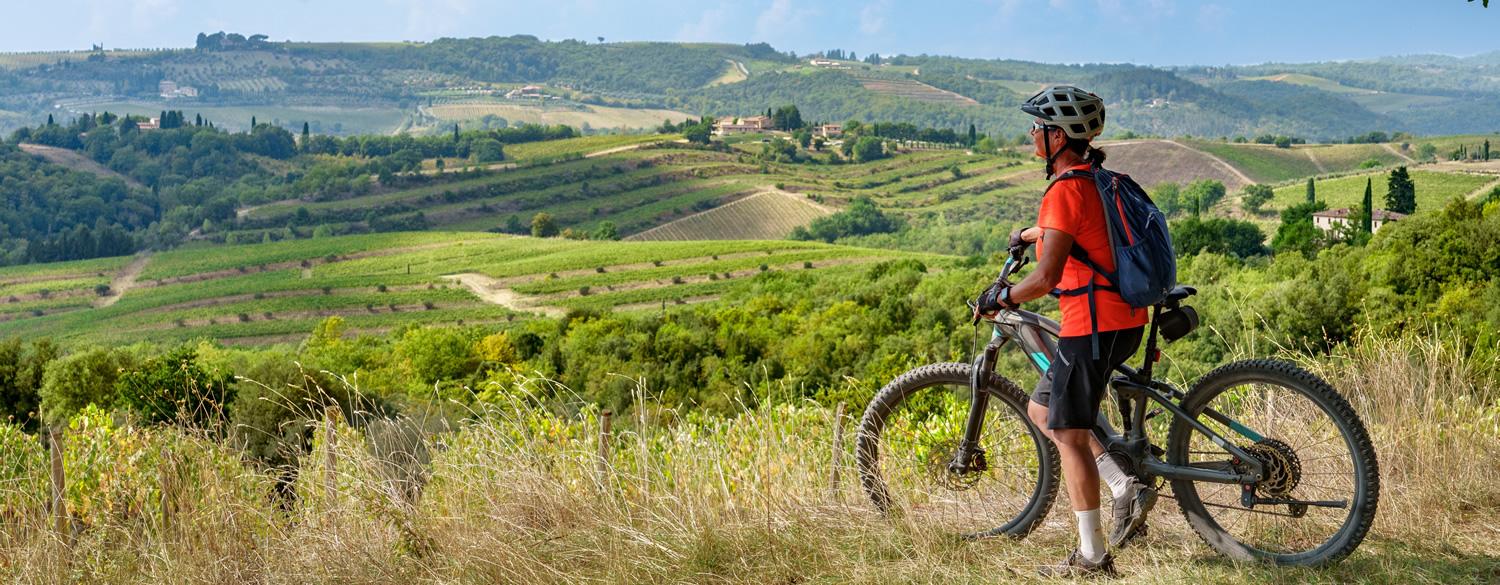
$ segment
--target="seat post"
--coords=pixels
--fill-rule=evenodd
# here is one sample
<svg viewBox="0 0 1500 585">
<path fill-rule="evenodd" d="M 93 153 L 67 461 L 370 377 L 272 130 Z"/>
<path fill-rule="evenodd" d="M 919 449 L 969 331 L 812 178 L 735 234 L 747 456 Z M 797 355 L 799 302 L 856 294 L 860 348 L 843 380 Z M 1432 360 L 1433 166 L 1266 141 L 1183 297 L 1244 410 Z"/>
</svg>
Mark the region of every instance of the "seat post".
<svg viewBox="0 0 1500 585">
<path fill-rule="evenodd" d="M 1143 367 L 1138 371 L 1141 379 L 1137 381 L 1143 384 L 1148 383 L 1152 379 L 1154 367 L 1154 357 L 1157 351 L 1158 323 L 1158 317 L 1160 316 L 1162 305 L 1159 303 L 1152 307 L 1152 312 L 1149 327 Z"/>
</svg>

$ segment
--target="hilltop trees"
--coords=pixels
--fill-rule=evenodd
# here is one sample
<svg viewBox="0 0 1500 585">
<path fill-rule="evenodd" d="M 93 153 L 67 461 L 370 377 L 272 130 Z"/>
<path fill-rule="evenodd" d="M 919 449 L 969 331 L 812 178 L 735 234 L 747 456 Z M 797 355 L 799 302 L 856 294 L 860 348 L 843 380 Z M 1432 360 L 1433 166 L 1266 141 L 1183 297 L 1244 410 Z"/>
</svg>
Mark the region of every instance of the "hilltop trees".
<svg viewBox="0 0 1500 585">
<path fill-rule="evenodd" d="M 1388 191 L 1386 197 L 1386 209 L 1392 211 L 1408 214 L 1416 212 L 1416 204 L 1415 187 L 1405 165 L 1392 170 L 1388 178 Z"/>
<path fill-rule="evenodd" d="M 825 242 L 832 242 L 841 237 L 891 232 L 899 230 L 903 224 L 900 218 L 884 214 L 869 197 L 858 197 L 844 210 L 829 216 L 816 219 L 806 228 L 800 226 L 793 231 L 790 239 L 805 240 L 821 240 Z"/>
<path fill-rule="evenodd" d="M 793 105 L 788 105 L 777 108 L 771 115 L 773 127 L 780 130 L 791 131 L 803 128 L 805 125 L 797 106 Z"/>
<path fill-rule="evenodd" d="M 1203 252 L 1234 255 L 1241 258 L 1266 254 L 1267 250 L 1263 244 L 1265 236 L 1253 222 L 1222 218 L 1201 219 L 1196 215 L 1186 219 L 1173 222 L 1170 229 L 1175 252 L 1180 256 L 1191 256 Z"/>
<path fill-rule="evenodd" d="M 1326 205 L 1317 201 L 1300 203 L 1285 209 L 1281 212 L 1281 223 L 1270 245 L 1276 254 L 1281 254 L 1294 252 L 1310 258 L 1324 245 L 1324 235 L 1314 224 L 1312 214 L 1326 209 Z"/>
</svg>

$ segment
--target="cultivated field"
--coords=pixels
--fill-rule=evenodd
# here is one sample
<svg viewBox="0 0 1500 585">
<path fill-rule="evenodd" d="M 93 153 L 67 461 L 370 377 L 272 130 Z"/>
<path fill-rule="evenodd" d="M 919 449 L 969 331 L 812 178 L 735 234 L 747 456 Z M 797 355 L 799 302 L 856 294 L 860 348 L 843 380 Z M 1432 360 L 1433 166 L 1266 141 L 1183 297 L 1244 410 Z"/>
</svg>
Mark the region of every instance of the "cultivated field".
<svg viewBox="0 0 1500 585">
<path fill-rule="evenodd" d="M 919 101 L 943 104 L 958 105 L 977 105 L 977 101 L 966 96 L 942 89 L 911 79 L 868 77 L 856 75 L 860 83 L 865 89 L 878 93 Z"/>
<path fill-rule="evenodd" d="M 1475 190 L 1495 180 L 1493 176 L 1437 172 L 1422 170 L 1410 170 L 1410 175 L 1415 186 L 1418 212 L 1429 211 L 1442 208 L 1446 203 L 1454 198 L 1467 196 Z M 1385 197 L 1388 191 L 1387 172 L 1346 176 L 1333 179 L 1315 181 L 1315 188 L 1318 199 L 1327 203 L 1329 209 L 1358 207 L 1362 202 L 1367 179 L 1372 182 L 1373 199 L 1377 208 L 1385 208 Z M 1276 188 L 1273 201 L 1266 207 L 1279 209 L 1305 201 L 1306 188 L 1304 182 Z"/>
<path fill-rule="evenodd" d="M 441 123 L 478 119 L 488 115 L 504 118 L 511 123 L 563 124 L 578 127 L 639 129 L 657 127 L 665 120 L 679 122 L 685 119 L 697 119 L 694 115 L 671 110 L 625 108 L 579 104 L 550 104 L 544 101 L 534 104 L 487 102 L 439 104 L 423 110 L 428 114 L 439 119 Z"/>
<path fill-rule="evenodd" d="M 342 135 L 363 134 L 388 134 L 405 124 L 408 113 L 394 108 L 352 108 L 315 106 L 301 107 L 277 106 L 206 106 L 188 103 L 127 101 L 119 102 L 96 103 L 72 108 L 72 113 L 101 112 L 156 117 L 164 110 L 174 109 L 181 110 L 190 121 L 198 113 L 218 127 L 236 131 L 247 131 L 253 116 L 257 122 L 275 124 L 300 132 L 302 123 L 307 122 L 314 128 L 313 132 Z"/>
<path fill-rule="evenodd" d="M 805 226 L 815 219 L 834 213 L 833 209 L 817 204 L 797 195 L 775 190 L 768 190 L 635 234 L 627 239 L 646 241 L 679 240 L 745 240 L 786 238 L 796 227 Z"/>
<path fill-rule="evenodd" d="M 203 336 L 232 344 L 269 344 L 301 341 L 325 317 L 340 316 L 354 331 L 379 332 L 405 325 L 497 322 L 579 308 L 604 310 L 661 306 L 714 297 L 746 285 L 763 271 L 820 270 L 908 256 L 942 264 L 944 257 L 789 241 L 658 242 L 599 242 L 503 236 L 481 233 L 417 232 L 335 237 L 238 246 L 209 246 L 158 253 L 150 258 L 133 286 L 109 306 L 95 306 L 96 286 L 109 283 L 131 259 L 116 258 L 0 269 L 0 337 L 51 338 L 67 342 L 118 344 L 139 341 L 174 342 Z"/>
<path fill-rule="evenodd" d="M 1168 182 L 1184 184 L 1197 180 L 1208 179 L 1221 181 L 1231 193 L 1249 185 L 1239 170 L 1217 161 L 1210 156 L 1176 142 L 1161 140 L 1128 140 L 1118 142 L 1102 142 L 1099 146 L 1107 155 L 1105 166 L 1129 174 L 1140 184 L 1148 189 L 1157 184 Z"/>
</svg>

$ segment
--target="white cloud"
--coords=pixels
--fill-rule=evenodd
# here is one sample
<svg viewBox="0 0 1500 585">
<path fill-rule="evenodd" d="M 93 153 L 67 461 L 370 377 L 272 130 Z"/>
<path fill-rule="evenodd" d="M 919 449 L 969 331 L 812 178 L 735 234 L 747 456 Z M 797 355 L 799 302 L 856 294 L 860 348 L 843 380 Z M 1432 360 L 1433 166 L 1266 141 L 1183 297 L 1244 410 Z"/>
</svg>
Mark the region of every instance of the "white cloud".
<svg viewBox="0 0 1500 585">
<path fill-rule="evenodd" d="M 890 0 L 877 0 L 864 6 L 861 10 L 859 16 L 859 27 L 862 34 L 869 35 L 876 35 L 883 31 L 885 23 L 886 14 L 890 7 Z"/>
<path fill-rule="evenodd" d="M 473 0 L 385 0 L 388 5 L 398 8 L 405 8 L 404 33 L 407 40 L 426 40 L 454 34 L 460 30 L 473 9 Z"/>
<path fill-rule="evenodd" d="M 685 23 L 677 30 L 676 39 L 680 41 L 717 41 L 721 42 L 734 36 L 728 33 L 731 20 L 729 5 L 721 4 L 715 7 L 704 10 L 695 21 Z"/>
</svg>

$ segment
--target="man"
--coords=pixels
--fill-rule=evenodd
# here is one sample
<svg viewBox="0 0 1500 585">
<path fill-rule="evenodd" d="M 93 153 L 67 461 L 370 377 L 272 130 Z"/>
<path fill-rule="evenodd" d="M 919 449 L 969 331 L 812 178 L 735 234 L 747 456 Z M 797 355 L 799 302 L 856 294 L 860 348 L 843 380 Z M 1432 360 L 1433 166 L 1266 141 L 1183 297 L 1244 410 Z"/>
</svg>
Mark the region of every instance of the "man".
<svg viewBox="0 0 1500 585">
<path fill-rule="evenodd" d="M 1129 306 L 1116 291 L 1098 289 L 1113 283 L 1070 254 L 1076 246 L 1105 271 L 1115 270 L 1103 207 L 1094 181 L 1088 175 L 1055 180 L 1042 199 L 1037 225 L 1011 235 L 1012 246 L 1036 242 L 1038 267 L 1013 287 L 998 283 L 981 294 L 979 311 L 987 313 L 1019 305 L 1058 290 L 1062 326 L 1057 355 L 1032 396 L 1028 415 L 1059 448 L 1067 489 L 1077 520 L 1080 546 L 1062 563 L 1044 568 L 1042 574 L 1054 576 L 1114 575 L 1113 559 L 1105 545 L 1100 517 L 1099 481 L 1102 475 L 1114 497 L 1111 547 L 1121 547 L 1140 532 L 1157 493 L 1128 474 L 1092 435 L 1110 371 L 1137 351 L 1148 319 L 1147 311 Z M 1028 99 L 1020 108 L 1035 118 L 1031 131 L 1036 156 L 1045 159 L 1048 178 L 1075 170 L 1084 171 L 1104 161 L 1105 154 L 1090 144 L 1104 128 L 1104 103 L 1098 96 L 1071 86 L 1053 86 Z M 1088 296 L 1069 292 L 1085 289 L 1093 278 L 1096 314 L 1091 315 Z M 1098 342 L 1097 359 L 1092 348 L 1095 334 Z"/>
</svg>

